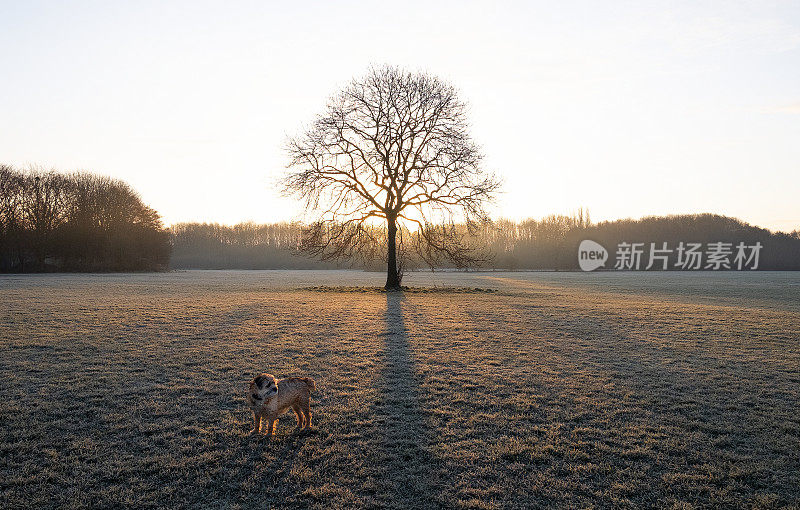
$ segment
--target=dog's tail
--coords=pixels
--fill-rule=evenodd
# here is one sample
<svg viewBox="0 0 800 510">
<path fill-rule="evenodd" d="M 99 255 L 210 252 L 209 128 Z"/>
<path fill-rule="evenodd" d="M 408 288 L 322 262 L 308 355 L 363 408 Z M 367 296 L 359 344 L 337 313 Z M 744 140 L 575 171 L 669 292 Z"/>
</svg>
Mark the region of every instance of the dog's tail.
<svg viewBox="0 0 800 510">
<path fill-rule="evenodd" d="M 316 391 L 316 385 L 314 379 L 307 377 L 302 377 L 301 380 L 308 386 L 311 391 Z"/>
</svg>

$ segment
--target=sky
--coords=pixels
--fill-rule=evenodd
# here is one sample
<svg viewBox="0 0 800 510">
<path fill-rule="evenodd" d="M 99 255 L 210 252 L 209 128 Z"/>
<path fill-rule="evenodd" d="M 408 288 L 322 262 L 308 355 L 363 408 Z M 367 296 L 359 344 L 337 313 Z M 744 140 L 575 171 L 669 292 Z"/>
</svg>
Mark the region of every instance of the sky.
<svg viewBox="0 0 800 510">
<path fill-rule="evenodd" d="M 66 171 L 85 170 L 126 180 L 171 224 L 184 221 L 269 222 L 306 218 L 297 200 L 281 196 L 275 183 L 287 171 L 284 143 L 321 113 L 328 98 L 372 65 L 390 64 L 434 74 L 452 83 L 470 106 L 471 132 L 485 154 L 484 168 L 501 176 L 505 185 L 492 208 L 492 216 L 519 219 L 588 209 L 594 221 L 654 215 L 710 212 L 732 216 L 773 230 L 800 229 L 800 1 L 650 2 L 467 2 L 423 1 L 383 2 L 151 1 L 45 2 L 0 1 L 0 162 L 17 166 L 37 165 Z"/>
</svg>

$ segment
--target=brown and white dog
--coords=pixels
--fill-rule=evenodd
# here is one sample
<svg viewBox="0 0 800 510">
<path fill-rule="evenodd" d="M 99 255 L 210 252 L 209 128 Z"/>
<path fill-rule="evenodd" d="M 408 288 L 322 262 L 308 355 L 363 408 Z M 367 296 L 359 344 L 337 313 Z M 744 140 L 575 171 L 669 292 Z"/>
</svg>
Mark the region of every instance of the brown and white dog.
<svg viewBox="0 0 800 510">
<path fill-rule="evenodd" d="M 266 420 L 266 435 L 272 435 L 274 422 L 290 408 L 296 413 L 298 428 L 305 429 L 311 427 L 310 393 L 316 390 L 314 379 L 306 377 L 291 377 L 279 380 L 269 374 L 264 373 L 257 376 L 251 381 L 247 398 L 254 416 L 254 427 L 250 434 L 260 434 L 262 418 Z"/>
</svg>

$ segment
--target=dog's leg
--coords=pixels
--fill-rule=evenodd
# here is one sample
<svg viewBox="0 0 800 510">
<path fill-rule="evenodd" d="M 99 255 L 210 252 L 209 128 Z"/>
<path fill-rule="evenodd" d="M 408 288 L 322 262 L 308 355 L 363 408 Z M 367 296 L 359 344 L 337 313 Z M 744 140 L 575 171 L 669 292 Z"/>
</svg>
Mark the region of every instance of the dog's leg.
<svg viewBox="0 0 800 510">
<path fill-rule="evenodd" d="M 307 429 L 311 427 L 311 419 L 312 415 L 310 411 L 310 404 L 308 399 L 303 399 L 300 404 L 301 406 L 301 410 L 304 415 L 304 428 Z"/>
<path fill-rule="evenodd" d="M 296 404 L 292 406 L 293 410 L 296 415 L 298 428 L 302 429 L 304 426 L 305 417 L 304 416 L 299 405 Z"/>
<path fill-rule="evenodd" d="M 256 434 L 260 433 L 261 425 L 261 415 L 255 411 L 253 411 L 254 423 L 254 427 L 250 432 L 251 435 L 256 435 Z"/>
</svg>

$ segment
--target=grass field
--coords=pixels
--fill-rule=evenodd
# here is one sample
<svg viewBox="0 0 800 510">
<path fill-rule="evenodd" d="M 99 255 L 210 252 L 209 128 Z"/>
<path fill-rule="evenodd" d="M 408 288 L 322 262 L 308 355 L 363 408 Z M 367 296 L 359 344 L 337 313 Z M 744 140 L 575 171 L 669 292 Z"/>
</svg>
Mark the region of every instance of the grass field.
<svg viewBox="0 0 800 510">
<path fill-rule="evenodd" d="M 382 275 L 358 272 L 253 272 L 192 271 L 161 274 L 0 276 L 0 507 L 168 506 L 173 507 L 451 507 L 474 508 L 580 507 L 776 507 L 800 505 L 800 275 L 786 273 L 716 274 L 584 274 L 534 273 L 410 274 L 404 284 L 428 289 L 401 294 L 308 286 L 379 286 Z M 243 396 L 250 378 L 263 370 L 280 377 L 295 374 L 314 376 L 319 390 L 312 399 L 313 430 L 298 434 L 291 412 L 280 420 L 275 439 L 248 437 L 252 421 Z"/>
</svg>

